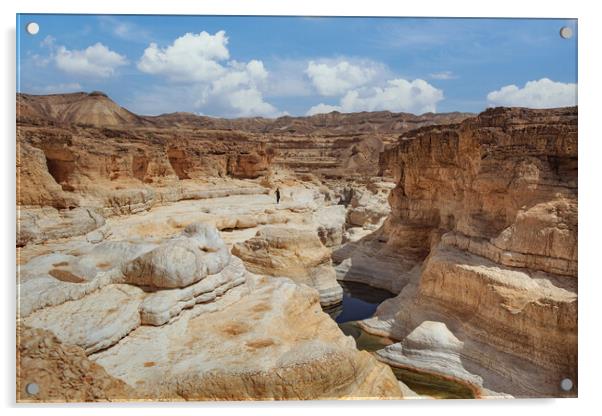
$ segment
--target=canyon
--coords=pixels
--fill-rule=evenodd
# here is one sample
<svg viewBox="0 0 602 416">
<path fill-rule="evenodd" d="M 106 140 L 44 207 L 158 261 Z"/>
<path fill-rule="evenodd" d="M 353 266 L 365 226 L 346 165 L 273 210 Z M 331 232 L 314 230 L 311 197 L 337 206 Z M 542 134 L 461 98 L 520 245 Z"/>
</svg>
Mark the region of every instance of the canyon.
<svg viewBox="0 0 602 416">
<path fill-rule="evenodd" d="M 273 400 L 338 399 L 569 397 L 577 396 L 577 107 L 550 109 L 492 108 L 478 114 L 333 113 L 304 117 L 220 119 L 187 113 L 141 116 L 124 109 L 100 92 L 37 96 L 17 93 L 17 400 L 24 401 Z M 347 323 L 336 323 L 348 284 L 391 293 L 371 314 Z M 560 389 L 562 379 L 575 383 L 570 391 Z M 26 391 L 32 382 L 41 388 L 34 396 Z"/>
</svg>

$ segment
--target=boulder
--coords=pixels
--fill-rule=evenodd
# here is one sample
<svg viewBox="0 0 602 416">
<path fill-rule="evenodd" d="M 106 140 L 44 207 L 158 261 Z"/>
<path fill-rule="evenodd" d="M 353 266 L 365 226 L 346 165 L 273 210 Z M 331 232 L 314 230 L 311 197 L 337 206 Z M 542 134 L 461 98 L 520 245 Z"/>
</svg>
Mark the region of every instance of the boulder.
<svg viewBox="0 0 602 416">
<path fill-rule="evenodd" d="M 439 384 L 442 390 L 449 389 L 449 383 L 457 384 L 465 388 L 467 395 L 471 395 L 476 398 L 481 397 L 483 390 L 483 379 L 467 371 L 463 366 L 461 358 L 463 343 L 454 336 L 443 322 L 424 321 L 405 338 L 403 342 L 392 344 L 376 352 L 376 356 L 379 360 L 397 368 L 405 370 L 412 374 L 416 374 L 415 379 L 420 380 L 420 376 L 428 380 L 431 387 Z"/>
<path fill-rule="evenodd" d="M 181 235 L 163 243 L 154 249 L 134 259 L 123 268 L 124 282 L 141 286 L 157 288 L 183 288 L 199 281 L 209 275 L 218 273 L 230 262 L 230 254 L 226 246 L 221 239 L 218 230 L 211 226 L 202 224 L 192 224 L 187 226 Z"/>
<path fill-rule="evenodd" d="M 255 237 L 242 243 L 235 244 L 232 249 L 232 254 L 241 258 L 249 270 L 255 273 L 278 277 L 288 277 L 298 283 L 305 284 L 316 289 L 320 295 L 320 301 L 323 306 L 341 303 L 343 292 L 336 280 L 336 274 L 330 258 L 330 250 L 323 245 L 314 230 L 310 228 L 301 228 L 277 226 L 266 226 L 257 232 Z"/>
<path fill-rule="evenodd" d="M 216 274 L 210 275 L 198 282 L 184 288 L 159 290 L 147 296 L 140 306 L 140 313 L 143 324 L 150 325 L 161 325 L 165 324 L 175 317 L 180 315 L 182 310 L 190 308 L 198 304 L 206 304 L 211 303 L 231 289 L 245 283 L 247 273 L 241 260 L 233 256 L 231 262 L 222 270 Z"/>
</svg>

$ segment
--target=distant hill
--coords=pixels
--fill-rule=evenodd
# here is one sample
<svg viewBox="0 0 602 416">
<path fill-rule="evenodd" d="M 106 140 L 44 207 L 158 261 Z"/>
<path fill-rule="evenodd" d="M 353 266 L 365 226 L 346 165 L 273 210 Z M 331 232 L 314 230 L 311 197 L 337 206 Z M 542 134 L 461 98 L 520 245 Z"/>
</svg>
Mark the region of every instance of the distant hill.
<svg viewBox="0 0 602 416">
<path fill-rule="evenodd" d="M 80 92 L 76 93 L 44 95 L 17 94 L 17 122 L 25 124 L 67 124 L 90 125 L 101 127 L 157 127 L 161 128 L 182 127 L 223 130 L 240 130 L 249 132 L 302 135 L 336 135 L 357 134 L 374 132 L 379 133 L 400 133 L 420 127 L 438 124 L 457 123 L 476 114 L 459 112 L 445 113 L 428 113 L 421 115 L 406 113 L 394 113 L 386 111 L 349 113 L 334 112 L 304 117 L 285 116 L 274 119 L 255 117 L 228 119 L 196 115 L 192 113 L 180 112 L 151 116 L 138 115 L 120 106 L 103 93 L 95 91 L 90 93 Z"/>
<path fill-rule="evenodd" d="M 97 126 L 111 126 L 140 125 L 145 124 L 144 118 L 133 113 L 118 105 L 102 92 L 79 93 L 44 95 L 17 94 L 17 120 L 22 121 L 39 119 L 60 124 L 87 124 Z"/>
</svg>

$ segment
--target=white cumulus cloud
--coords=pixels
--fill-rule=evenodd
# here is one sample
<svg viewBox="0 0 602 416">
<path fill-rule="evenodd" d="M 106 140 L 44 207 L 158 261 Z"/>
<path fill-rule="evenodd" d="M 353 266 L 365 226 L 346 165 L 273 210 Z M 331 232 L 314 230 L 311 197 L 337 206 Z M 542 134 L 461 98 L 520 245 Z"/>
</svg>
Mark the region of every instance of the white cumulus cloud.
<svg viewBox="0 0 602 416">
<path fill-rule="evenodd" d="M 310 115 L 332 111 L 349 112 L 387 110 L 394 112 L 407 112 L 419 114 L 430 112 L 436 112 L 436 104 L 443 99 L 443 92 L 422 79 L 408 80 L 397 78 L 388 81 L 385 86 L 350 90 L 340 99 L 339 105 L 319 104 L 310 108 L 306 114 Z"/>
<path fill-rule="evenodd" d="M 366 84 L 373 80 L 381 68 L 380 69 L 376 63 L 366 62 L 356 64 L 343 59 L 344 60 L 333 60 L 309 61 L 305 73 L 309 78 L 319 94 L 325 96 L 335 96 L 343 94 L 349 90 Z"/>
<path fill-rule="evenodd" d="M 261 61 L 252 60 L 245 64 L 233 61 L 229 63 L 222 76 L 205 85 L 199 83 L 200 97 L 195 103 L 195 107 L 203 111 L 210 111 L 233 116 L 249 116 L 253 115 L 270 116 L 280 115 L 276 108 L 264 100 L 261 90 L 268 74 Z"/>
<path fill-rule="evenodd" d="M 70 50 L 63 46 L 58 46 L 53 56 L 53 60 L 59 69 L 70 74 L 77 75 L 106 78 L 114 74 L 117 68 L 127 64 L 127 60 L 125 56 L 111 50 L 99 42 L 83 50 Z"/>
<path fill-rule="evenodd" d="M 317 114 L 322 114 L 329 113 L 335 111 L 339 111 L 339 112 L 343 111 L 341 107 L 341 106 L 325 104 L 321 103 L 311 107 L 307 112 L 306 115 L 311 116 Z"/>
<path fill-rule="evenodd" d="M 169 83 L 188 86 L 188 90 L 195 96 L 191 103 L 195 110 L 208 114 L 217 114 L 230 117 L 255 116 L 276 116 L 281 114 L 274 106 L 264 100 L 263 94 L 269 74 L 262 61 L 253 59 L 245 63 L 230 59 L 227 33 L 222 30 L 212 35 L 204 31 L 197 34 L 187 33 L 173 41 L 172 45 L 162 48 L 152 42 L 145 50 L 137 65 L 138 69 L 143 72 L 164 77 Z"/>
<path fill-rule="evenodd" d="M 569 106 L 577 105 L 577 83 L 568 83 L 556 82 L 546 78 L 541 79 L 527 82 L 522 89 L 515 85 L 508 85 L 491 92 L 487 95 L 487 99 L 490 106 L 515 106 L 535 108 L 547 108 Z"/>
<path fill-rule="evenodd" d="M 167 76 L 170 80 L 187 82 L 192 81 L 209 81 L 217 78 L 224 73 L 225 69 L 220 62 L 229 59 L 229 52 L 227 47 L 228 41 L 225 31 L 218 31 L 214 36 L 204 31 L 198 34 L 188 33 L 176 39 L 172 44 L 165 48 L 161 48 L 155 43 L 150 43 L 137 65 L 140 70 L 150 74 Z"/>
</svg>

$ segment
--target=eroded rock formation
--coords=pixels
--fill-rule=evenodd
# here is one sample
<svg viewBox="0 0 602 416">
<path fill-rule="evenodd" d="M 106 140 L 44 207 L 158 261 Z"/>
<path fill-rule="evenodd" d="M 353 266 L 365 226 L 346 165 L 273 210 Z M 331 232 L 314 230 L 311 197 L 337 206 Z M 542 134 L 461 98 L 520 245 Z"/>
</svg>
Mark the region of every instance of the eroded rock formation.
<svg viewBox="0 0 602 416">
<path fill-rule="evenodd" d="M 231 255 L 214 227 L 193 222 L 179 234 L 156 243 L 117 241 L 92 242 L 72 240 L 72 247 L 58 241 L 52 253 L 35 256 L 22 266 L 20 284 L 20 323 L 32 328 L 20 334 L 21 347 L 19 396 L 26 400 L 68 401 L 153 399 L 158 400 L 217 400 L 349 398 L 401 398 L 402 394 L 398 382 L 390 369 L 367 353 L 358 351 L 353 341 L 343 335 L 335 323 L 321 310 L 318 291 L 283 278 L 259 277 L 248 272 L 240 259 Z M 38 383 L 41 392 L 33 395 L 25 393 L 23 383 Z M 308 229 L 320 245 L 315 229 Z M 65 364 L 73 367 L 64 375 Z M 34 373 L 43 370 L 43 377 Z"/>
<path fill-rule="evenodd" d="M 518 396 L 530 396 L 570 394 L 560 391 L 560 381 L 566 377 L 576 381 L 577 359 L 577 112 L 575 108 L 548 110 L 500 109 L 487 111 L 458 125 L 420 129 L 401 139 L 395 151 L 397 185 L 389 198 L 392 210 L 382 233 L 388 245 L 399 251 L 425 257 L 422 269 L 411 268 L 401 277 L 407 283 L 398 297 L 382 304 L 375 318 L 362 323 L 365 329 L 403 340 L 425 320 L 444 322 L 456 337 L 464 343 L 460 353 L 469 370 L 484 377 L 486 387 Z"/>
<path fill-rule="evenodd" d="M 330 250 L 323 245 L 314 229 L 307 229 L 277 226 L 263 227 L 255 237 L 244 242 L 234 245 L 232 253 L 243 260 L 248 268 L 254 273 L 280 277 L 288 277 L 297 282 L 305 284 L 318 290 L 321 304 L 327 306 L 342 302 L 343 290 L 336 280 L 336 272 L 332 266 Z"/>
<path fill-rule="evenodd" d="M 213 304 L 201 305 L 183 312 L 180 318 L 169 325 L 157 326 L 141 326 L 112 349 L 92 355 L 93 359 L 112 374 L 120 374 L 128 384 L 136 386 L 139 392 L 161 399 L 212 400 L 374 398 L 399 398 L 401 394 L 395 378 L 388 367 L 378 363 L 369 353 L 356 351 L 354 341 L 342 335 L 336 324 L 320 309 L 318 293 L 306 286 L 297 285 L 287 279 L 250 277 L 247 283 L 229 291 Z"/>
<path fill-rule="evenodd" d="M 17 95 L 17 251 L 19 302 L 19 400 L 220 400 L 350 398 L 397 398 L 417 395 L 395 379 L 392 367 L 399 378 L 457 389 L 458 397 L 519 397 L 576 395 L 559 389 L 560 380 L 577 376 L 577 109 L 490 109 L 476 117 L 461 113 L 413 115 L 384 112 L 225 120 L 180 113 L 152 117 L 138 116 L 118 106 L 102 93 L 48 96 Z M 365 332 L 388 337 L 374 355 L 359 349 L 319 307 L 340 302 L 342 291 L 336 279 L 365 283 L 398 294 L 380 305 L 374 317 L 358 324 Z M 44 371 L 39 394 L 31 396 L 23 389 L 37 371 Z M 281 200 L 276 204 L 274 189 L 280 189 Z"/>
</svg>

